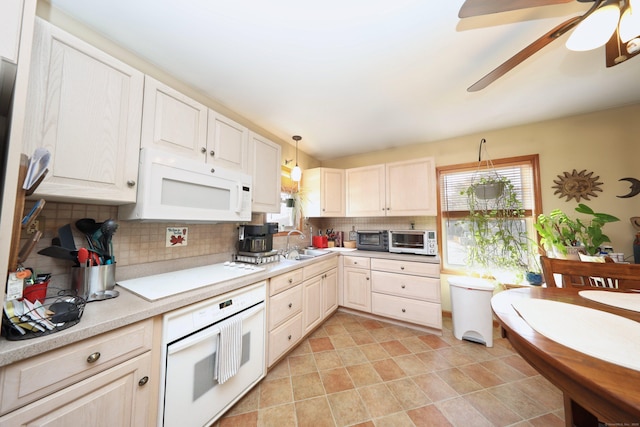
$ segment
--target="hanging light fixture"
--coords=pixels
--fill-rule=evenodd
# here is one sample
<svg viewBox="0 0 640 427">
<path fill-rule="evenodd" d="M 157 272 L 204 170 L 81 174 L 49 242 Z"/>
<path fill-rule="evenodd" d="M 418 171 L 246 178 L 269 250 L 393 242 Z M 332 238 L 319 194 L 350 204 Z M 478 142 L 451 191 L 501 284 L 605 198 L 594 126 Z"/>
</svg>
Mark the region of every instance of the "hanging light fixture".
<svg viewBox="0 0 640 427">
<path fill-rule="evenodd" d="M 627 0 L 627 4 L 620 19 L 619 28 L 619 35 L 620 39 L 624 44 L 633 39 L 640 36 L 640 0 Z"/>
<path fill-rule="evenodd" d="M 618 0 L 607 0 L 604 4 L 586 17 L 573 31 L 566 43 L 567 48 L 574 51 L 585 51 L 594 49 L 604 45 L 611 37 L 616 30 L 620 17 L 620 8 Z"/>
<path fill-rule="evenodd" d="M 295 182 L 299 182 L 301 179 L 302 171 L 300 167 L 298 165 L 298 143 L 302 138 L 301 136 L 295 135 L 292 137 L 295 142 L 296 140 L 296 162 L 295 166 L 292 170 L 290 175 L 292 180 Z"/>
</svg>

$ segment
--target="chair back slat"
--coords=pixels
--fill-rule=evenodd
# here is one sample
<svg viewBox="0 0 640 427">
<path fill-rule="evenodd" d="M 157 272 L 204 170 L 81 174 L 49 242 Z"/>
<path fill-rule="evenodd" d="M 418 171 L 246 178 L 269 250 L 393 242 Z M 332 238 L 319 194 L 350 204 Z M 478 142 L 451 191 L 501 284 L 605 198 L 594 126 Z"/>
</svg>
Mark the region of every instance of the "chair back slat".
<svg viewBox="0 0 640 427">
<path fill-rule="evenodd" d="M 548 287 L 567 287 L 572 286 L 576 287 L 587 286 L 606 288 L 631 289 L 640 290 L 640 264 L 606 263 L 588 262 L 551 258 L 543 256 L 540 258 L 545 280 Z M 559 284 L 554 274 L 563 277 Z"/>
</svg>

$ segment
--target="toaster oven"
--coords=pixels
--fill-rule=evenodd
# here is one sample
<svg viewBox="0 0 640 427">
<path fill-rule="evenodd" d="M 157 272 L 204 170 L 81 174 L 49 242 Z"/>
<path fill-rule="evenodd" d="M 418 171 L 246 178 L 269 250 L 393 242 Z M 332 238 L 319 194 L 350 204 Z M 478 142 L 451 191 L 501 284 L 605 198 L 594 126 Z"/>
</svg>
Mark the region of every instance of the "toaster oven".
<svg viewBox="0 0 640 427">
<path fill-rule="evenodd" d="M 405 253 L 422 255 L 437 256 L 437 240 L 435 231 L 423 230 L 400 230 L 398 231 L 389 231 L 389 252 L 398 253 Z"/>
</svg>

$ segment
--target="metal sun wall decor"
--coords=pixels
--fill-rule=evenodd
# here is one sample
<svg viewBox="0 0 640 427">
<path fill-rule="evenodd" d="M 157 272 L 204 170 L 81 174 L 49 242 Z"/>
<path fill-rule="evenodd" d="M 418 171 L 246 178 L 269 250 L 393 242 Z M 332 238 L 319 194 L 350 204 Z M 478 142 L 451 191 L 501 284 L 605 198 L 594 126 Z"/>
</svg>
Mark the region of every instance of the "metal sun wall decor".
<svg viewBox="0 0 640 427">
<path fill-rule="evenodd" d="M 635 178 L 628 177 L 626 178 L 622 178 L 618 180 L 621 181 L 627 181 L 631 183 L 631 186 L 630 191 L 628 194 L 620 196 L 616 196 L 619 198 L 628 198 L 633 197 L 639 194 L 640 194 L 640 180 L 639 180 Z"/>
<path fill-rule="evenodd" d="M 576 202 L 580 202 L 580 199 L 590 200 L 590 197 L 597 197 L 596 191 L 598 192 L 602 192 L 600 186 L 604 183 L 598 182 L 599 176 L 593 177 L 592 178 L 593 172 L 588 172 L 585 170 L 578 172 L 574 169 L 572 173 L 564 172 L 563 175 L 558 175 L 558 180 L 552 181 L 557 185 L 551 186 L 557 190 L 553 194 L 559 194 L 559 198 L 566 197 L 566 201 L 570 201 L 574 197 Z"/>
</svg>

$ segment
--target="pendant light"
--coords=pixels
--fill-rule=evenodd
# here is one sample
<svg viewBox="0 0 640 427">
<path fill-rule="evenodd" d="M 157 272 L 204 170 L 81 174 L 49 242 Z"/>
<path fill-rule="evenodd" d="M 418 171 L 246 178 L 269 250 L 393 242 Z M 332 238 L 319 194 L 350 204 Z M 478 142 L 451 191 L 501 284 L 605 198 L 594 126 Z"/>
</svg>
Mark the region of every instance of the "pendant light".
<svg viewBox="0 0 640 427">
<path fill-rule="evenodd" d="M 302 171 L 300 167 L 298 165 L 298 143 L 302 138 L 301 136 L 295 135 L 292 137 L 295 142 L 296 140 L 296 162 L 295 166 L 292 170 L 290 175 L 292 180 L 295 182 L 299 182 L 301 179 Z"/>
<path fill-rule="evenodd" d="M 566 43 L 567 48 L 574 51 L 585 51 L 595 49 L 606 44 L 616 30 L 620 17 L 620 7 L 617 0 L 613 1 L 609 0 L 602 6 L 598 8 L 584 19 L 573 31 Z"/>
<path fill-rule="evenodd" d="M 619 32 L 620 40 L 624 43 L 626 43 L 632 39 L 640 36 L 640 0 L 627 0 L 627 4 L 620 19 L 619 28 Z"/>
</svg>

